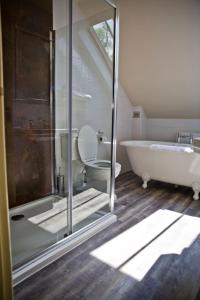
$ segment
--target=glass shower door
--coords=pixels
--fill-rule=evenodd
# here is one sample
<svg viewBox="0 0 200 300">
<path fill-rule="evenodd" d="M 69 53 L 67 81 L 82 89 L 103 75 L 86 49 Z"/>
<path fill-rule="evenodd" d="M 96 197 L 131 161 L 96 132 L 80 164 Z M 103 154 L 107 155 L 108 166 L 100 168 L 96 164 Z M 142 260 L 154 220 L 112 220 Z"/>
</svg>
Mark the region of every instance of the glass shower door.
<svg viewBox="0 0 200 300">
<path fill-rule="evenodd" d="M 50 0 L 42 1 L 38 0 L 26 1 L 2 0 L 1 5 L 2 20 L 4 85 L 5 95 L 5 121 L 9 204 L 13 265 L 13 269 L 17 272 L 20 266 L 25 269 L 28 263 L 42 254 L 53 251 L 59 247 L 60 241 L 65 239 L 72 233 L 86 227 L 85 232 L 92 223 L 100 219 L 111 211 L 113 200 L 113 169 L 114 98 L 114 48 L 115 9 L 105 0 Z M 76 236 L 81 236 L 82 231 L 78 231 Z"/>
<path fill-rule="evenodd" d="M 3 58 L 5 101 L 5 115 L 8 185 L 13 263 L 14 269 L 22 265 L 68 235 L 69 231 L 67 216 L 68 212 L 67 197 L 68 191 L 67 172 L 68 158 L 67 154 L 69 130 L 68 121 L 68 93 L 69 37 L 69 16 L 68 1 L 48 0 L 44 2 L 39 0 L 29 1 L 2 0 L 1 4 L 3 45 Z"/>
<path fill-rule="evenodd" d="M 73 168 L 73 198 L 72 202 L 73 212 L 73 230 L 75 231 L 97 220 L 110 211 L 110 188 L 111 184 L 112 136 L 113 116 L 112 112 L 113 104 L 113 77 L 114 35 L 115 9 L 105 1 L 101 0 L 87 1 L 89 0 L 73 0 L 73 7 L 72 32 L 72 119 L 73 137 L 72 142 L 73 158 L 72 162 Z"/>
</svg>

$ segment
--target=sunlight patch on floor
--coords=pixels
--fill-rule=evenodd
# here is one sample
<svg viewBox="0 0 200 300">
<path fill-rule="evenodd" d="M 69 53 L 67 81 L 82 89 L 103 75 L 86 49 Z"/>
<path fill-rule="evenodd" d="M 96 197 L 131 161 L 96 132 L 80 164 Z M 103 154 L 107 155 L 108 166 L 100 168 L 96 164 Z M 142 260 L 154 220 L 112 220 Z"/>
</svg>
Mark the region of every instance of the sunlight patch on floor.
<svg viewBox="0 0 200 300">
<path fill-rule="evenodd" d="M 73 225 L 78 224 L 83 221 L 97 212 L 109 203 L 109 195 L 105 193 L 100 192 L 93 188 L 92 188 L 79 194 L 73 197 Z M 64 198 L 54 203 L 51 209 L 39 214 L 33 216 L 28 219 L 28 221 L 37 226 L 41 229 L 46 231 L 52 234 L 55 234 L 59 232 L 67 226 L 67 200 L 68 199 Z"/>
<path fill-rule="evenodd" d="M 117 269 L 121 265 L 148 243 L 181 216 L 179 213 L 166 210 L 159 210 L 151 215 L 119 235 L 96 249 L 91 253 L 92 255 L 113 267 Z"/>
<path fill-rule="evenodd" d="M 158 260 L 164 255 L 173 254 L 180 255 L 184 249 L 190 246 L 198 236 L 200 233 L 200 220 L 199 218 L 186 215 L 167 210 L 159 210 L 154 213 L 142 221 L 103 245 L 91 252 L 91 255 L 105 263 L 138 280 L 142 280 Z"/>
</svg>

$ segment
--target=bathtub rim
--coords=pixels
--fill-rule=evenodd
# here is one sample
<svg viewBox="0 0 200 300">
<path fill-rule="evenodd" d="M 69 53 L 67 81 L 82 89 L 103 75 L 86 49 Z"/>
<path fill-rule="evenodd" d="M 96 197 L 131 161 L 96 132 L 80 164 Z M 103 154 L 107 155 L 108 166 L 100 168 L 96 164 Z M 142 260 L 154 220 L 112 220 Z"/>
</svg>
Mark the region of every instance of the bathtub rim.
<svg viewBox="0 0 200 300">
<path fill-rule="evenodd" d="M 187 154 L 187 155 L 196 153 L 193 148 L 193 145 L 191 144 L 185 144 L 174 142 L 159 141 L 143 140 L 128 140 L 124 141 L 121 141 L 119 145 L 128 148 L 148 148 L 149 150 L 166 152 L 170 153 L 178 153 Z M 191 149 L 194 151 L 188 151 L 190 152 L 184 151 L 171 151 L 168 149 L 161 149 L 157 148 L 155 149 L 151 149 L 150 146 L 155 144 L 165 145 L 174 146 L 178 146 Z"/>
</svg>

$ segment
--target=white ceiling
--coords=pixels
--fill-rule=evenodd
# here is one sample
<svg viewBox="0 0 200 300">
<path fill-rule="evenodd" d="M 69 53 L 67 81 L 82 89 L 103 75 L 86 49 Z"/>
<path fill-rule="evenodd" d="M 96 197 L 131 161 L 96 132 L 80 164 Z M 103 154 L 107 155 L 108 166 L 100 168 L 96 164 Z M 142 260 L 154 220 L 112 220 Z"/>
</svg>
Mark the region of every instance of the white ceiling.
<svg viewBox="0 0 200 300">
<path fill-rule="evenodd" d="M 120 16 L 120 80 L 133 104 L 143 106 L 145 112 L 148 117 L 155 118 L 200 118 L 200 1 L 192 0 L 119 0 Z"/>
</svg>

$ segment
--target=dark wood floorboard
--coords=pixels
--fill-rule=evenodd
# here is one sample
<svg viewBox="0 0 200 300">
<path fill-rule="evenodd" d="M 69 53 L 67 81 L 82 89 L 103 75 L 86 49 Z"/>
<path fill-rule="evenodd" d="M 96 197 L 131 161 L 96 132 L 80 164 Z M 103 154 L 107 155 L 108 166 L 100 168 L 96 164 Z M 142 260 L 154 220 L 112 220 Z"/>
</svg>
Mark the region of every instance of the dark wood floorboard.
<svg viewBox="0 0 200 300">
<path fill-rule="evenodd" d="M 191 188 L 181 187 L 175 188 L 173 185 L 156 181 L 151 181 L 146 190 L 141 188 L 142 180 L 131 172 L 120 175 L 116 182 L 116 191 L 118 198 L 115 207 L 115 212 L 118 217 L 118 221 L 107 229 L 97 235 L 60 259 L 36 274 L 19 285 L 15 289 L 15 300 L 68 300 L 72 299 L 103 300 L 151 300 L 200 300 L 200 236 L 196 237 L 189 246 L 184 248 L 180 254 L 174 253 L 169 253 L 161 255 L 141 281 L 124 273 L 118 268 L 114 268 L 96 258 L 90 254 L 90 252 L 122 233 L 160 209 L 164 209 L 195 217 L 200 217 L 200 201 L 193 201 Z M 152 247 L 156 247 L 156 243 L 151 242 L 144 248 L 148 251 Z M 184 234 L 184 226 L 180 234 Z M 176 241 L 171 240 L 172 246 Z M 170 225 L 172 229 L 174 225 Z"/>
</svg>

